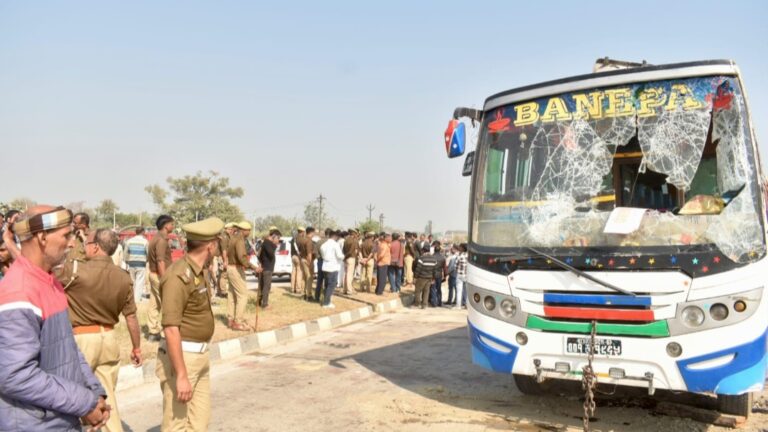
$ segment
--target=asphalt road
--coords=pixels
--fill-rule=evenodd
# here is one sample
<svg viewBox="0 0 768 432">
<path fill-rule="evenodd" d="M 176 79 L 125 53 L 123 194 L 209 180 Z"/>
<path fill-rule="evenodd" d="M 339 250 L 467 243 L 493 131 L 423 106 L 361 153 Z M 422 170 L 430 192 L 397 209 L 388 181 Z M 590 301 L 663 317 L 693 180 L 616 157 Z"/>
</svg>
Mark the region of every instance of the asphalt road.
<svg viewBox="0 0 768 432">
<path fill-rule="evenodd" d="M 471 364 L 464 311 L 441 309 L 405 310 L 383 315 L 309 338 L 215 365 L 212 380 L 212 431 L 481 431 L 504 430 L 581 430 L 581 405 L 578 388 L 564 388 L 544 397 L 525 397 L 518 392 L 509 377 L 488 372 Z M 640 393 L 619 391 L 612 396 L 602 396 L 593 425 L 594 430 L 638 431 L 721 430 L 689 419 L 653 415 L 652 403 Z M 128 431 L 159 431 L 161 404 L 159 384 L 152 384 L 128 389 L 118 395 L 123 420 Z M 756 413 L 743 430 L 760 430 L 768 425 L 768 414 Z M 661 394 L 685 403 L 706 406 L 707 400 Z"/>
</svg>

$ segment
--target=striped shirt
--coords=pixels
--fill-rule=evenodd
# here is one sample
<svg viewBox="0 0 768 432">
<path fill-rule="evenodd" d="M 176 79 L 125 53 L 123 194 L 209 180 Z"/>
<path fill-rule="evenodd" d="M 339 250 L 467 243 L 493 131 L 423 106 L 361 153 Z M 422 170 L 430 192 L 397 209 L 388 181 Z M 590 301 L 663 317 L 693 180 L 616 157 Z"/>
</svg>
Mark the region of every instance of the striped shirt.
<svg viewBox="0 0 768 432">
<path fill-rule="evenodd" d="M 466 276 L 467 258 L 467 253 L 463 252 L 458 255 L 456 262 L 456 266 L 457 276 L 463 280 Z"/>
<path fill-rule="evenodd" d="M 125 262 L 132 267 L 146 266 L 148 251 L 148 241 L 141 235 L 137 235 L 128 240 L 125 245 Z"/>
</svg>

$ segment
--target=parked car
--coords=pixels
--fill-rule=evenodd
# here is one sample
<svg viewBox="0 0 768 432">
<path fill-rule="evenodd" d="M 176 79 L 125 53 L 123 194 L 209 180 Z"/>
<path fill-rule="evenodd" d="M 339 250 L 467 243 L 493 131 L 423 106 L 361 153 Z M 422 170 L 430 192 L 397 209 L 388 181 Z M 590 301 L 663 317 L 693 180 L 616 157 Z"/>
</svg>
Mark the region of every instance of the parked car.
<svg viewBox="0 0 768 432">
<path fill-rule="evenodd" d="M 278 277 L 289 277 L 292 271 L 292 264 L 290 252 L 290 242 L 293 237 L 282 237 L 279 244 L 276 249 L 275 256 L 275 267 L 273 273 L 273 278 Z M 258 256 L 258 250 L 260 250 L 262 241 L 260 238 L 256 243 L 253 253 L 249 255 L 250 262 L 255 265 L 259 265 Z"/>
</svg>

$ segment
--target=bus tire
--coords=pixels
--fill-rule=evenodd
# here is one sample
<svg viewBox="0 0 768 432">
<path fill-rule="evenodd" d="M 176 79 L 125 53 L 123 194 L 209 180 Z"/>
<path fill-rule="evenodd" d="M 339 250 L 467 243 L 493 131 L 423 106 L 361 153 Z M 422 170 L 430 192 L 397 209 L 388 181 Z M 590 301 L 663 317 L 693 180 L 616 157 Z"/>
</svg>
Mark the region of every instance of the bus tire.
<svg viewBox="0 0 768 432">
<path fill-rule="evenodd" d="M 516 386 L 523 395 L 534 396 L 542 395 L 546 393 L 546 390 L 545 386 L 538 382 L 534 376 L 530 376 L 517 374 L 513 374 L 513 378 Z"/>
<path fill-rule="evenodd" d="M 741 416 L 748 418 L 752 412 L 753 400 L 753 392 L 750 392 L 739 395 L 725 395 L 717 394 L 718 411 L 722 413 Z"/>
</svg>

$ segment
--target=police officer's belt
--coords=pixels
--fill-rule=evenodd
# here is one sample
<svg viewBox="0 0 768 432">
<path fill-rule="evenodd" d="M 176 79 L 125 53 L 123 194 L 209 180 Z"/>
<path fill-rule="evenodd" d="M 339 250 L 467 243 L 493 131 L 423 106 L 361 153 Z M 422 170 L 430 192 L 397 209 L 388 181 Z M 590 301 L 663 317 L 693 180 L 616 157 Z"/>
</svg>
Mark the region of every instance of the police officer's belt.
<svg viewBox="0 0 768 432">
<path fill-rule="evenodd" d="M 113 330 L 113 325 L 88 325 L 86 326 L 77 326 L 73 327 L 73 332 L 75 335 L 99 333 Z"/>
<path fill-rule="evenodd" d="M 196 353 L 200 353 L 200 354 L 208 352 L 209 348 L 209 343 L 205 343 L 186 341 L 181 341 L 181 347 L 183 352 Z M 167 351 L 167 342 L 164 338 L 161 342 L 160 347 L 161 348 Z"/>
</svg>

